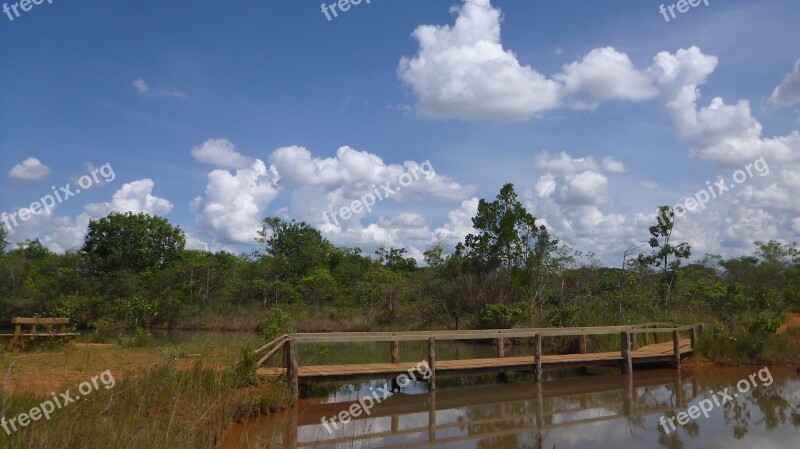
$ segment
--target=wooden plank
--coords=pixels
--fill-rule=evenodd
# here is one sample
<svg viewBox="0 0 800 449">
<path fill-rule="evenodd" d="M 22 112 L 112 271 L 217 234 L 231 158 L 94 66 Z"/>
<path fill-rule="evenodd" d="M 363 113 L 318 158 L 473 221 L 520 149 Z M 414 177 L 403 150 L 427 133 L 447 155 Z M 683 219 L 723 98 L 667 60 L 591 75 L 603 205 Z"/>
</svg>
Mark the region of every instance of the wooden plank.
<svg viewBox="0 0 800 449">
<path fill-rule="evenodd" d="M 639 326 L 608 326 L 604 327 L 539 328 L 509 329 L 459 331 L 420 331 L 398 332 L 346 332 L 324 333 L 306 333 L 292 334 L 292 338 L 300 344 L 311 343 L 387 342 L 396 341 L 426 341 L 432 337 L 438 340 L 473 340 L 505 338 L 531 338 L 537 334 L 547 336 L 610 335 L 626 330 L 636 334 L 651 332 L 670 333 L 674 330 L 687 331 L 693 326 L 675 326 L 667 328 L 651 329 L 646 329 Z"/>
<path fill-rule="evenodd" d="M 35 318 L 14 317 L 12 320 L 12 324 L 27 325 L 46 325 L 67 324 L 70 322 L 69 318 Z"/>
</svg>

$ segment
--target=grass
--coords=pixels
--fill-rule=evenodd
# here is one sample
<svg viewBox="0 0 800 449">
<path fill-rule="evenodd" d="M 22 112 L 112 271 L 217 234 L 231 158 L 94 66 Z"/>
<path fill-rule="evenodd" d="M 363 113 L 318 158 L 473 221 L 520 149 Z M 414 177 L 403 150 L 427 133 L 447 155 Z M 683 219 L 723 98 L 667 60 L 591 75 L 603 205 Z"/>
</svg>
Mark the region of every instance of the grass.
<svg viewBox="0 0 800 449">
<path fill-rule="evenodd" d="M 79 384 L 108 369 L 114 377 L 113 387 L 107 389 L 103 383 L 93 392 L 53 413 L 50 420 L 40 419 L 9 435 L 0 427 L 0 448 L 38 448 L 42 449 L 99 448 L 188 448 L 215 447 L 230 424 L 246 418 L 274 411 L 290 405 L 285 386 L 280 379 L 254 381 L 254 360 L 242 356 L 241 347 L 231 344 L 236 338 L 208 341 L 203 340 L 180 343 L 169 343 L 138 348 L 80 343 L 66 345 L 60 350 L 25 354 L 4 352 L 0 356 L 3 416 L 9 419 L 29 411 L 51 397 L 50 392 L 62 393 L 68 389 L 75 395 Z"/>
</svg>

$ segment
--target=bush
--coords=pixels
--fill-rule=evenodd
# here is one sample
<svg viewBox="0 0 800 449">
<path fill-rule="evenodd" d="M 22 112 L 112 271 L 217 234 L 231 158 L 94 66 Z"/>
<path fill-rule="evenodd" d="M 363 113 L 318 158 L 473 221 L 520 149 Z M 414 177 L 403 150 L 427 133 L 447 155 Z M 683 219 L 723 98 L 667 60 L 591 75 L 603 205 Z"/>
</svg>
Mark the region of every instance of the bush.
<svg viewBox="0 0 800 449">
<path fill-rule="evenodd" d="M 253 352 L 245 348 L 241 348 L 241 357 L 234 365 L 229 368 L 229 372 L 235 385 L 240 388 L 257 385 L 257 376 L 256 371 L 258 367 L 258 358 Z"/>
<path fill-rule="evenodd" d="M 125 341 L 123 345 L 131 347 L 143 347 L 149 345 L 152 341 L 153 337 L 151 333 L 146 329 L 142 328 L 137 328 L 132 336 Z"/>
<path fill-rule="evenodd" d="M 94 330 L 92 334 L 92 341 L 96 343 L 107 343 L 115 337 L 119 338 L 119 327 L 113 319 L 105 317 L 97 320 L 92 323 Z"/>
<path fill-rule="evenodd" d="M 260 331 L 262 336 L 265 340 L 270 341 L 279 336 L 284 334 L 289 333 L 289 325 L 290 317 L 280 308 L 275 306 L 268 310 L 262 323 Z"/>
<path fill-rule="evenodd" d="M 481 310 L 480 321 L 481 328 L 494 329 L 511 328 L 518 324 L 524 313 L 522 308 L 518 306 L 511 307 L 503 304 L 488 304 Z"/>
<path fill-rule="evenodd" d="M 780 325 L 777 319 L 770 318 L 767 314 L 762 312 L 757 315 L 746 323 L 746 327 L 751 334 L 762 335 L 775 335 Z"/>
</svg>

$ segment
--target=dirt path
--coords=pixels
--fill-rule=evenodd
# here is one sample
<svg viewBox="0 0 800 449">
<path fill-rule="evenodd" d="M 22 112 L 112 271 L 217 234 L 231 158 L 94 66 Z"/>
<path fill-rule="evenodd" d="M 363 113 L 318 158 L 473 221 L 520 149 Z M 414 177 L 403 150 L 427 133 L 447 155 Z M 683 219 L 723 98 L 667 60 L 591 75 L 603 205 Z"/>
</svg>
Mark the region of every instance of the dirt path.
<svg viewBox="0 0 800 449">
<path fill-rule="evenodd" d="M 778 334 L 782 334 L 788 331 L 789 328 L 800 328 L 800 313 L 787 313 L 787 322 L 778 329 Z"/>
</svg>

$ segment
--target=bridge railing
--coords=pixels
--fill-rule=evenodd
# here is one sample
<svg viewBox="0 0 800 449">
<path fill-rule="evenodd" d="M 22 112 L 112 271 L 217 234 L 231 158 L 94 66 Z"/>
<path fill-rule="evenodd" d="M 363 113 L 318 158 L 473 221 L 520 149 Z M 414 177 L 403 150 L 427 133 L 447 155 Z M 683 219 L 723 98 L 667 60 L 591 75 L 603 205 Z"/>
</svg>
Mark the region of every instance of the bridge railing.
<svg viewBox="0 0 800 449">
<path fill-rule="evenodd" d="M 297 344 L 330 343 L 387 342 L 391 344 L 391 364 L 400 364 L 399 343 L 413 341 L 428 341 L 428 364 L 432 374 L 429 382 L 431 389 L 435 389 L 435 378 L 436 368 L 435 341 L 479 340 L 495 340 L 497 358 L 505 358 L 505 340 L 512 338 L 532 338 L 534 342 L 534 357 L 532 369 L 536 382 L 542 382 L 542 337 L 579 337 L 579 354 L 588 354 L 588 337 L 594 335 L 620 335 L 620 355 L 622 372 L 629 375 L 633 370 L 633 352 L 637 349 L 640 338 L 648 346 L 651 335 L 655 343 L 660 343 L 660 334 L 671 334 L 672 346 L 671 360 L 675 367 L 680 367 L 681 357 L 681 333 L 688 333 L 692 350 L 695 346 L 698 336 L 703 330 L 703 324 L 687 325 L 678 325 L 666 323 L 647 323 L 638 325 L 593 327 L 503 329 L 485 330 L 428 331 L 300 333 L 282 335 L 255 351 L 256 355 L 265 354 L 258 360 L 258 366 L 263 366 L 282 349 L 284 360 L 284 364 L 292 392 L 298 392 L 298 365 Z"/>
</svg>

